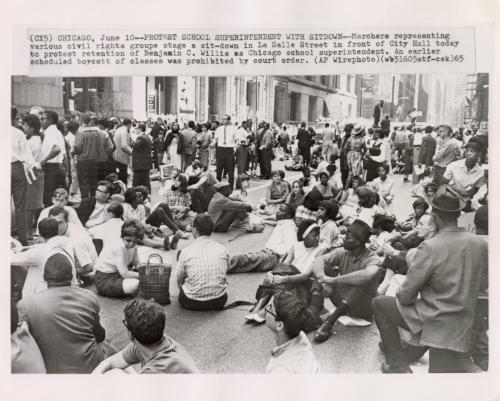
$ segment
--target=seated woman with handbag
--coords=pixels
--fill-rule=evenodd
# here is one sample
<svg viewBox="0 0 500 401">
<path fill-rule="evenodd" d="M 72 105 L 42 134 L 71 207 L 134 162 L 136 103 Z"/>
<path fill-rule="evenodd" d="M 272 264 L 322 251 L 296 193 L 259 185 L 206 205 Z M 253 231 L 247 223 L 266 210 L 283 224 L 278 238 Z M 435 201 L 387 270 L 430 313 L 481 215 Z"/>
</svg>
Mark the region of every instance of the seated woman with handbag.
<svg viewBox="0 0 500 401">
<path fill-rule="evenodd" d="M 130 219 L 124 222 L 121 231 L 121 238 L 111 241 L 105 242 L 96 264 L 95 283 L 98 294 L 109 297 L 120 298 L 133 295 L 137 292 L 139 284 L 139 273 L 128 269 L 130 265 L 137 267 L 139 263 L 137 247 L 138 242 L 142 240 L 144 236 L 144 227 L 139 221 Z"/>
</svg>

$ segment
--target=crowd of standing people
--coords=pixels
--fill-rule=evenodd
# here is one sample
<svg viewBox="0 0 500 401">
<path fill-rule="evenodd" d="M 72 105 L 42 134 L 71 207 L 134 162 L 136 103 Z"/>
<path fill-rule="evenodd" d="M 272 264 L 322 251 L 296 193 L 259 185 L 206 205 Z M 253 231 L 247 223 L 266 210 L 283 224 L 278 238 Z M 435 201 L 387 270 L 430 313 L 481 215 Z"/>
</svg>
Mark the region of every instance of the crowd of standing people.
<svg viewBox="0 0 500 401">
<path fill-rule="evenodd" d="M 199 311 L 227 309 L 228 291 L 227 274 L 255 272 L 267 273 L 256 291 L 256 300 L 245 320 L 254 324 L 266 322 L 275 335 L 276 343 L 267 372 L 318 373 L 319 366 L 306 333 L 312 332 L 315 343 L 327 341 L 339 317 L 346 316 L 370 320 L 374 317 L 381 336 L 380 348 L 386 360 L 382 366 L 383 373 L 411 373 L 410 364 L 430 350 L 430 372 L 470 372 L 488 369 L 487 325 L 488 253 L 487 239 L 488 225 L 487 136 L 445 126 L 420 128 L 412 124 L 392 129 L 387 117 L 367 128 L 360 124 L 325 125 L 321 140 L 304 121 L 293 138 L 286 130 L 262 121 L 255 129 L 251 120 L 235 124 L 227 114 L 217 123 L 151 121 L 139 122 L 124 118 L 101 118 L 91 113 L 61 118 L 54 112 L 35 107 L 20 117 L 13 106 L 11 136 L 11 182 L 15 235 L 12 257 L 12 362 L 13 372 L 102 373 L 140 363 L 142 373 L 198 373 L 194 360 L 180 344 L 165 334 L 164 308 L 150 301 L 135 299 L 126 306 L 124 324 L 132 343 L 119 352 L 108 343 L 100 319 L 97 295 L 122 299 L 136 295 L 140 284 L 138 245 L 177 252 L 176 277 L 181 308 Z M 230 256 L 226 247 L 211 238 L 212 233 L 241 229 L 247 233 L 262 233 L 266 224 L 274 227 L 264 249 Z M 397 197 L 394 173 L 402 173 L 406 182 L 412 174 L 413 215 L 395 216 L 393 204 Z M 247 198 L 252 177 L 268 181 L 265 198 L 253 203 Z M 467 232 L 458 222 L 467 215 L 472 216 L 476 233 Z M 152 204 L 152 180 L 160 180 L 159 203 Z M 284 170 L 301 171 L 301 177 L 289 183 Z M 336 308 L 326 315 L 323 304 L 327 298 Z M 180 240 L 194 241 L 176 251 Z M 272 167 L 275 159 L 285 162 L 282 168 Z M 82 288 L 95 284 L 95 292 Z"/>
</svg>

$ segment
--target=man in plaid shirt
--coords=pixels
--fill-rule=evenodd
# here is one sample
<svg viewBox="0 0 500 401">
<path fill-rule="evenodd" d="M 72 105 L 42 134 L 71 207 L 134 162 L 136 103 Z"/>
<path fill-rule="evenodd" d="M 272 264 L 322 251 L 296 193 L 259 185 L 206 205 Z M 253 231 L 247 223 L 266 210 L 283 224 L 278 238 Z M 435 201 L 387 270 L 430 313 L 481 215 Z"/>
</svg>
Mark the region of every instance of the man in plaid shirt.
<svg viewBox="0 0 500 401">
<path fill-rule="evenodd" d="M 177 265 L 177 281 L 180 289 L 179 302 L 183 308 L 191 310 L 221 310 L 227 302 L 227 280 L 226 275 L 230 265 L 229 255 L 225 247 L 219 243 L 209 238 L 213 231 L 214 225 L 212 218 L 206 214 L 200 214 L 194 219 L 192 235 L 197 240 L 181 251 Z"/>
</svg>

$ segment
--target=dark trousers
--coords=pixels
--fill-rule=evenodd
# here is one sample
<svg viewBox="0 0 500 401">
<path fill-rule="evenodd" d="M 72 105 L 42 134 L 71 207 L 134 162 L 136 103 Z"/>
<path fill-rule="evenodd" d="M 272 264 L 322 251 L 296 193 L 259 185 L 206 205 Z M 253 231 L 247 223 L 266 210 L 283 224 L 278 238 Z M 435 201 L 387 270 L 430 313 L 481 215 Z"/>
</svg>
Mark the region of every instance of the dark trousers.
<svg viewBox="0 0 500 401">
<path fill-rule="evenodd" d="M 203 192 L 200 188 L 195 190 L 191 191 L 191 210 L 198 213 L 202 213 L 207 211 L 210 202 L 214 194 L 212 193 Z"/>
<path fill-rule="evenodd" d="M 221 216 L 215 224 L 214 227 L 214 232 L 227 232 L 232 223 L 237 219 L 243 220 L 246 216 L 245 212 L 227 211 L 221 215 Z"/>
<path fill-rule="evenodd" d="M 310 151 L 310 147 L 306 146 L 305 147 L 301 147 L 299 146 L 300 151 L 303 158 L 304 164 L 306 166 L 308 166 L 310 162 L 310 158 L 311 154 Z"/>
<path fill-rule="evenodd" d="M 127 187 L 128 183 L 128 172 L 127 170 L 129 165 L 121 163 L 115 160 L 116 169 L 118 169 L 118 177 Z"/>
<path fill-rule="evenodd" d="M 151 193 L 150 174 L 150 170 L 134 170 L 133 173 L 133 178 L 132 187 L 136 187 L 140 185 L 145 186 L 148 188 L 149 193 Z"/>
<path fill-rule="evenodd" d="M 234 181 L 234 153 L 233 148 L 217 147 L 216 152 L 216 174 L 217 180 L 222 181 L 222 176 L 223 170 L 227 172 L 228 176 L 228 182 L 231 189 L 233 189 Z"/>
<path fill-rule="evenodd" d="M 194 159 L 195 154 L 184 154 L 182 158 L 182 170 L 185 171 L 187 167 L 191 165 Z"/>
<path fill-rule="evenodd" d="M 228 297 L 226 293 L 221 296 L 217 298 L 203 301 L 194 300 L 187 297 L 181 288 L 178 299 L 180 304 L 185 309 L 196 311 L 222 310 L 227 301 Z"/>
<path fill-rule="evenodd" d="M 150 216 L 146 219 L 146 223 L 151 225 L 155 227 L 160 227 L 161 225 L 165 225 L 175 233 L 180 230 L 175 223 L 171 211 L 167 203 L 161 203 L 156 209 L 151 212 Z"/>
<path fill-rule="evenodd" d="M 94 195 L 97 187 L 97 178 L 98 160 L 78 160 L 77 165 L 78 182 L 80 187 L 81 199 L 84 199 Z"/>
<path fill-rule="evenodd" d="M 44 181 L 43 202 L 45 207 L 52 206 L 52 198 L 54 190 L 58 188 L 66 188 L 66 171 L 62 164 L 48 163 L 43 166 L 44 176 Z"/>
<path fill-rule="evenodd" d="M 116 172 L 114 159 L 112 157 L 108 157 L 108 160 L 102 162 L 98 162 L 97 177 L 97 181 L 103 180 L 110 174 Z"/>
<path fill-rule="evenodd" d="M 25 176 L 23 164 L 20 162 L 13 162 L 11 165 L 11 194 L 13 199 L 15 210 L 15 217 L 17 229 L 18 240 L 24 245 L 26 245 L 27 237 L 26 203 L 27 189 L 27 181 Z"/>
<path fill-rule="evenodd" d="M 410 330 L 399 310 L 394 297 L 384 296 L 378 296 L 373 301 L 372 305 L 375 317 L 376 324 L 380 333 L 381 338 L 387 363 L 396 368 L 404 369 L 408 368 L 409 363 L 415 361 L 429 349 L 429 373 L 468 373 L 476 371 L 469 357 L 465 354 L 450 350 L 422 346 L 418 347 L 409 345 L 405 348 L 402 347 L 399 331 L 400 326 L 402 329 Z"/>
<path fill-rule="evenodd" d="M 266 179 L 270 179 L 271 177 L 272 163 L 272 155 L 273 157 L 272 149 L 267 149 L 260 151 L 261 171 L 261 176 L 262 176 Z"/>
</svg>

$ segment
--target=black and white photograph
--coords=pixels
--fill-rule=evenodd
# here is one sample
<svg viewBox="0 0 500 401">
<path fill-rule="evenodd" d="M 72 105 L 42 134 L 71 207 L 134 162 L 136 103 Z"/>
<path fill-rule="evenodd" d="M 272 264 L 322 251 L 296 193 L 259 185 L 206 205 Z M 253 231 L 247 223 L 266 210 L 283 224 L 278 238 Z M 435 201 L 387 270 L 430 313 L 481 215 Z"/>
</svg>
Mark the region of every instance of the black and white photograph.
<svg viewBox="0 0 500 401">
<path fill-rule="evenodd" d="M 11 75 L 10 257 L 11 373 L 86 374 L 123 373 L 280 374 L 393 374 L 484 373 L 489 371 L 488 258 L 488 152 L 490 73 L 394 73 L 313 75 L 121 76 L 92 77 Z"/>
</svg>

